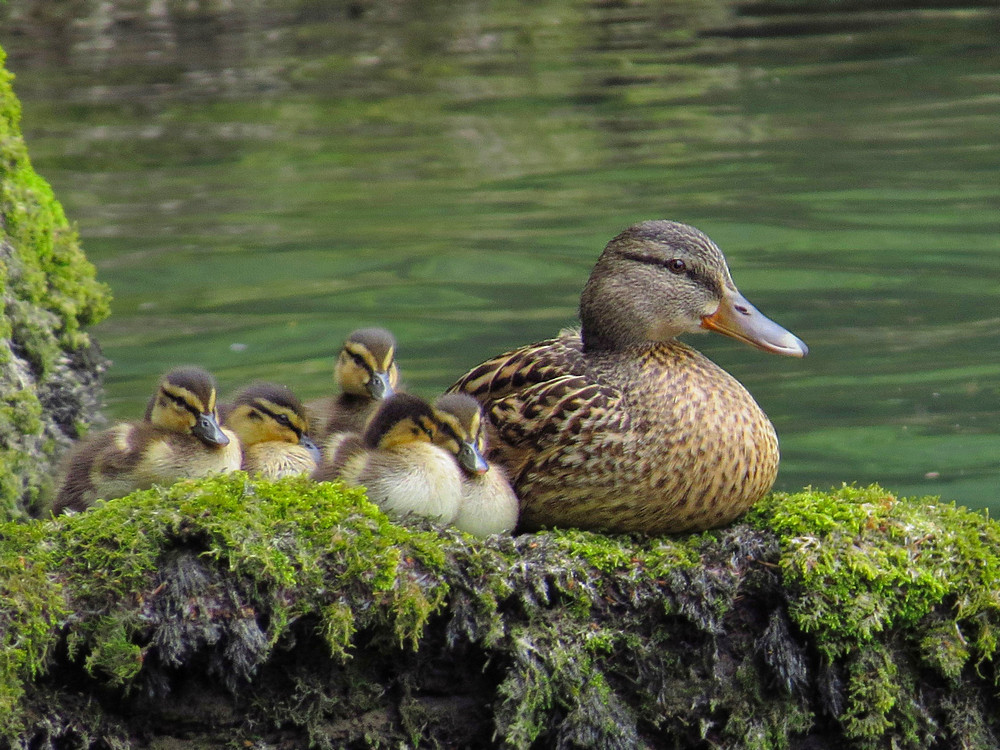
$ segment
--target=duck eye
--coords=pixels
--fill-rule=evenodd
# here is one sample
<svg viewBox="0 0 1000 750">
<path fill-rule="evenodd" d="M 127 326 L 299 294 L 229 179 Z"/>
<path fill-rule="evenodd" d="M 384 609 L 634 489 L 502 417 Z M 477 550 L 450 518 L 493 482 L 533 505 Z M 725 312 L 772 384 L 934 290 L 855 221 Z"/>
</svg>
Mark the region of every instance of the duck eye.
<svg viewBox="0 0 1000 750">
<path fill-rule="evenodd" d="M 687 267 L 685 261 L 679 258 L 675 258 L 667 261 L 667 268 L 672 272 L 676 274 L 680 274 L 685 272 Z"/>
</svg>

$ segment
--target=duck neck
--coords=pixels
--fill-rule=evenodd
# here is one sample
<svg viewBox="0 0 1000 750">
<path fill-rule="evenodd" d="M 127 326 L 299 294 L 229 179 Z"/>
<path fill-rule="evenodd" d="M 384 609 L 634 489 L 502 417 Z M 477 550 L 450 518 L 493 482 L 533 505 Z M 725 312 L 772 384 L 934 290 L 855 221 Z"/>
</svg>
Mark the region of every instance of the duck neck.
<svg viewBox="0 0 1000 750">
<path fill-rule="evenodd" d="M 611 352 L 620 351 L 653 342 L 647 334 L 650 326 L 644 325 L 628 304 L 618 305 L 601 300 L 599 304 L 593 304 L 598 300 L 588 300 L 585 296 L 580 308 L 581 335 L 582 347 L 585 352 Z"/>
</svg>

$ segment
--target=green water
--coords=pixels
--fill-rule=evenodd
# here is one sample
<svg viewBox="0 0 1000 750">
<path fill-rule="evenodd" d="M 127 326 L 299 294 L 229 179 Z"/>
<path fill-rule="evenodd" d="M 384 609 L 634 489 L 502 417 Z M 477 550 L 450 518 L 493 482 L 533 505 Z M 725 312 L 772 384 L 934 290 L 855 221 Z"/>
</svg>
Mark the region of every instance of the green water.
<svg viewBox="0 0 1000 750">
<path fill-rule="evenodd" d="M 764 312 L 806 340 L 812 351 L 804 361 L 773 357 L 713 335 L 692 342 L 745 383 L 774 421 L 782 441 L 781 489 L 876 481 L 901 494 L 937 494 L 970 506 L 1000 508 L 1000 13 L 995 4 L 812 3 L 418 2 L 184 4 L 74 2 L 72 19 L 63 3 L 13 1 L 0 7 L 0 36 L 24 106 L 23 125 L 36 168 L 52 183 L 115 299 L 113 317 L 94 332 L 114 364 L 107 376 L 109 414 L 138 416 L 159 372 L 179 363 L 201 363 L 215 372 L 225 393 L 256 377 L 287 382 L 305 399 L 330 391 L 333 355 L 348 330 L 379 323 L 397 333 L 401 365 L 410 388 L 430 396 L 491 354 L 548 336 L 574 321 L 577 296 L 602 245 L 628 223 L 645 218 L 674 218 L 698 226 L 720 243 L 743 293 Z"/>
</svg>

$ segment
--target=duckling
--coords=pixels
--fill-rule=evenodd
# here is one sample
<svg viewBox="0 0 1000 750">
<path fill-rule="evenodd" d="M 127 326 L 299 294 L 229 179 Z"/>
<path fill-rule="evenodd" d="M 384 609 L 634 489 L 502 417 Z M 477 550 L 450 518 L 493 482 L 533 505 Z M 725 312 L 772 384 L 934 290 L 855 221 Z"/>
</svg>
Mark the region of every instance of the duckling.
<svg viewBox="0 0 1000 750">
<path fill-rule="evenodd" d="M 518 522 L 519 502 L 502 468 L 489 463 L 483 456 L 486 446 L 486 423 L 478 402 L 467 394 L 453 393 L 440 396 L 434 404 L 439 424 L 436 443 L 454 454 L 463 474 L 461 505 L 452 525 L 471 534 L 483 537 L 500 533 L 511 533 Z"/>
<path fill-rule="evenodd" d="M 399 386 L 399 374 L 395 359 L 396 342 L 392 334 L 383 328 L 364 328 L 353 331 L 346 339 L 335 363 L 334 377 L 341 392 L 339 396 L 318 399 L 308 402 L 306 407 L 313 433 L 321 442 L 334 433 L 343 432 L 363 432 L 366 422 L 386 398 L 392 396 Z"/>
<path fill-rule="evenodd" d="M 76 445 L 65 462 L 62 481 L 53 505 L 53 513 L 85 510 L 99 498 L 114 499 L 155 484 L 169 485 L 183 478 L 200 477 L 240 469 L 241 449 L 235 434 L 219 426 L 216 409 L 216 389 L 213 377 L 202 368 L 184 367 L 171 370 L 161 377 L 156 390 L 148 403 L 143 421 L 121 423 L 87 438 Z"/>
<path fill-rule="evenodd" d="M 341 480 L 349 485 L 365 487 L 369 498 L 387 512 L 399 515 L 412 513 L 444 523 L 451 523 L 458 514 L 462 487 L 461 473 L 452 455 L 434 443 L 438 426 L 435 412 L 423 399 L 409 394 L 397 393 L 387 399 L 371 418 L 363 435 L 352 433 L 336 433 L 323 446 L 324 461 L 312 477 L 319 481 Z"/>
<path fill-rule="evenodd" d="M 318 448 L 308 435 L 308 422 L 303 405 L 287 387 L 265 382 L 251 385 L 239 393 L 225 412 L 223 424 L 236 434 L 243 448 L 242 469 L 252 475 L 258 473 L 269 479 L 300 474 L 310 474 L 316 469 L 320 454 Z"/>
<path fill-rule="evenodd" d="M 675 337 L 685 333 L 712 330 L 771 353 L 801 358 L 809 351 L 802 341 L 758 312 L 737 290 L 722 252 L 710 238 L 693 227 L 671 221 L 648 221 L 630 227 L 608 242 L 580 296 L 580 329 L 503 354 L 470 370 L 450 390 L 470 394 L 482 404 L 495 430 L 495 459 L 507 468 L 521 502 L 521 528 L 570 526 L 609 531 L 660 533 L 705 529 L 726 524 L 741 514 L 770 489 L 775 479 L 779 457 L 777 436 L 771 422 L 739 381 Z"/>
</svg>

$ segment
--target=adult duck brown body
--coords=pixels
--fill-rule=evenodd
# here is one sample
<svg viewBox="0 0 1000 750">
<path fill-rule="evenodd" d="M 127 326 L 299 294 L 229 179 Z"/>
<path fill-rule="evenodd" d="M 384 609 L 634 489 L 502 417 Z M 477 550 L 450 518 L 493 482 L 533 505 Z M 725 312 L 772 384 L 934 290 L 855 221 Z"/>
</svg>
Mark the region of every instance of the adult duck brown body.
<svg viewBox="0 0 1000 750">
<path fill-rule="evenodd" d="M 737 290 L 720 249 L 704 234 L 691 226 L 667 221 L 651 221 L 632 226 L 610 241 L 596 264 L 580 298 L 581 329 L 503 354 L 473 369 L 450 388 L 477 398 L 493 425 L 492 457 L 506 467 L 521 502 L 521 529 L 570 526 L 610 531 L 675 532 L 716 527 L 735 519 L 771 488 L 776 477 L 779 455 L 774 426 L 743 386 L 732 376 L 675 337 L 688 332 L 713 330 L 769 352 L 800 358 L 808 352 L 805 343 L 757 311 Z"/>
</svg>

